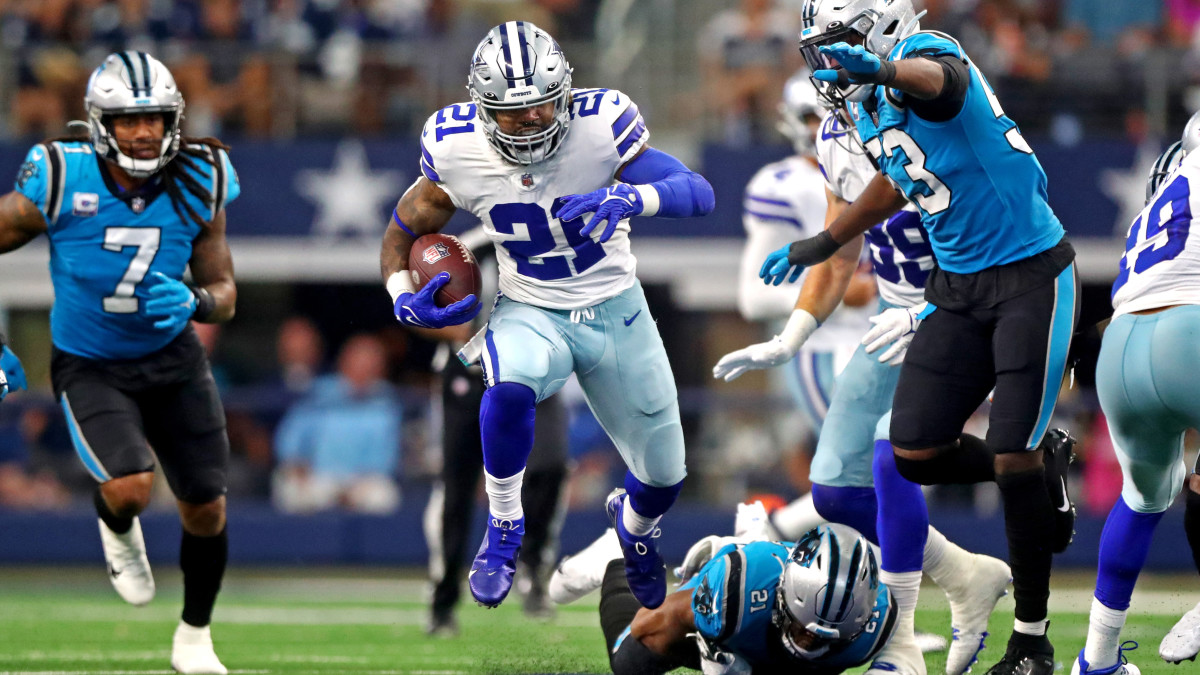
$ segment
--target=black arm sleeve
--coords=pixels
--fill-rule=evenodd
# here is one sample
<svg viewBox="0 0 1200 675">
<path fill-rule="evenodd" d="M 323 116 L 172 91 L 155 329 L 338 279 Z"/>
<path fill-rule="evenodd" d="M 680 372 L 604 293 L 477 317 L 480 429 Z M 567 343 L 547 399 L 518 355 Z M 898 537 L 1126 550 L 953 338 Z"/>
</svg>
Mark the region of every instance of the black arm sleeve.
<svg viewBox="0 0 1200 675">
<path fill-rule="evenodd" d="M 941 93 L 933 99 L 921 100 L 911 96 L 906 96 L 905 104 L 922 119 L 934 122 L 942 122 L 950 120 L 960 112 L 964 104 L 970 81 L 970 70 L 965 61 L 951 54 L 943 54 L 934 56 L 919 56 L 941 64 L 945 77 L 945 84 Z"/>
</svg>

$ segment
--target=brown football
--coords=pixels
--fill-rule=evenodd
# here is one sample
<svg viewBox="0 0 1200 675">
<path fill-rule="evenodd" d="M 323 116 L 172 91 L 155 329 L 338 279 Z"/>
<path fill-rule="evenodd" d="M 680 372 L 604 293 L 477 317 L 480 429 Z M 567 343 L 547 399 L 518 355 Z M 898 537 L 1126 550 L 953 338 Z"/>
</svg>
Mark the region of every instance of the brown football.
<svg viewBox="0 0 1200 675">
<path fill-rule="evenodd" d="M 421 236 L 414 243 L 409 253 L 408 268 L 412 272 L 414 283 L 418 289 L 424 286 L 431 278 L 444 271 L 450 274 L 450 281 L 439 290 L 434 299 L 436 306 L 444 307 L 473 294 L 479 299 L 482 286 L 481 270 L 473 254 L 459 239 L 454 236 L 434 233 Z"/>
</svg>

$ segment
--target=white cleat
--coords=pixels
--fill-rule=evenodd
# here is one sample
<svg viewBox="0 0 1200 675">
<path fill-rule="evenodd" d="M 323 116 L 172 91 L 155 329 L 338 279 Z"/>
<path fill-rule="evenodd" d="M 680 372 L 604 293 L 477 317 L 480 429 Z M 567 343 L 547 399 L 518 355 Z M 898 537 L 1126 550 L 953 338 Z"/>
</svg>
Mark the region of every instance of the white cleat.
<svg viewBox="0 0 1200 675">
<path fill-rule="evenodd" d="M 985 646 L 989 618 L 997 603 L 1007 592 L 1007 587 L 1013 577 L 1007 563 L 995 558 L 979 554 L 968 554 L 963 561 L 963 574 L 957 577 L 952 587 L 943 588 L 950 603 L 953 638 L 947 656 L 945 671 L 947 675 L 960 675 L 969 671 Z"/>
<path fill-rule="evenodd" d="M 155 594 L 155 585 L 146 553 L 146 548 L 139 519 L 134 516 L 131 529 L 123 534 L 114 533 L 103 521 L 98 519 L 101 539 L 109 577 L 118 594 L 127 602 L 136 606 L 142 606 L 150 602 Z"/>
<path fill-rule="evenodd" d="M 887 674 L 910 675 L 926 675 L 927 671 L 922 652 L 915 639 L 910 622 L 907 627 L 902 624 L 896 625 L 896 631 L 885 647 L 872 662 L 869 668 L 865 671 L 866 675 L 883 675 Z"/>
<path fill-rule="evenodd" d="M 944 651 L 948 648 L 949 642 L 946 637 L 940 634 L 916 631 L 914 637 L 916 643 L 922 654 L 934 653 Z"/>
<path fill-rule="evenodd" d="M 171 665 L 175 671 L 184 675 L 200 674 L 205 675 L 227 675 L 228 671 L 215 654 L 212 643 L 210 630 L 208 626 L 198 628 L 181 621 L 174 634 Z"/>
<path fill-rule="evenodd" d="M 1078 656 L 1074 661 L 1070 675 L 1141 675 L 1140 668 L 1128 662 L 1125 652 L 1135 650 L 1139 645 L 1133 641 L 1127 641 L 1118 648 L 1118 662 L 1112 666 L 1102 669 L 1094 669 L 1085 661 L 1084 650 L 1080 651 Z"/>
<path fill-rule="evenodd" d="M 1179 663 L 1185 660 L 1195 660 L 1200 650 L 1200 603 L 1196 607 L 1184 614 L 1163 639 L 1159 648 L 1160 657 L 1169 663 Z"/>
<path fill-rule="evenodd" d="M 616 532 L 613 528 L 607 528 L 603 535 L 578 553 L 563 558 L 548 582 L 547 593 L 556 604 L 568 604 L 601 587 L 608 563 L 613 560 L 624 559 Z"/>
</svg>

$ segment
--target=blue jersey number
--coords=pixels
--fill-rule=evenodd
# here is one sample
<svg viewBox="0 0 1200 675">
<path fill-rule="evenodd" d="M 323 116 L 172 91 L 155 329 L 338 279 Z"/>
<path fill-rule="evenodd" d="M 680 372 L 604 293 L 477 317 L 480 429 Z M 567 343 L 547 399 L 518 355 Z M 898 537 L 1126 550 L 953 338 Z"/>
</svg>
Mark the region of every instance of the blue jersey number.
<svg viewBox="0 0 1200 675">
<path fill-rule="evenodd" d="M 933 253 L 927 232 L 921 224 L 919 214 L 909 211 L 900 211 L 883 223 L 875 226 L 866 232 L 865 236 L 872 248 L 873 265 L 879 277 L 893 283 L 906 282 L 915 288 L 923 288 L 929 273 L 929 269 L 922 269 L 919 259 L 932 257 Z M 896 262 L 896 251 L 903 256 L 904 260 Z"/>
<path fill-rule="evenodd" d="M 525 224 L 529 239 L 524 240 L 501 242 L 516 262 L 518 273 L 538 280 L 547 281 L 572 277 L 572 270 L 566 255 L 544 256 L 558 246 L 550 226 L 550 218 L 556 218 L 563 205 L 563 198 L 556 198 L 552 203 L 549 217 L 541 206 L 535 203 L 511 203 L 494 205 L 489 213 L 493 226 L 499 234 L 516 235 L 514 224 Z M 560 221 L 561 229 L 568 243 L 574 251 L 574 274 L 581 274 L 605 256 L 603 247 L 593 239 L 579 234 L 584 222 L 582 216 L 569 221 Z"/>
<path fill-rule="evenodd" d="M 1128 281 L 1131 273 L 1139 274 L 1162 261 L 1174 259 L 1183 251 L 1189 232 L 1192 215 L 1190 211 L 1190 190 L 1188 178 L 1178 175 L 1158 196 L 1150 207 L 1143 210 L 1131 225 L 1126 243 L 1126 251 L 1119 263 L 1119 272 L 1113 286 L 1113 296 Z"/>
<path fill-rule="evenodd" d="M 470 132 L 474 130 L 474 120 L 476 116 L 476 104 L 455 104 L 442 109 L 438 113 L 435 119 L 435 141 L 441 141 L 447 135 Z M 464 123 L 460 124 L 450 124 L 451 120 Z"/>
<path fill-rule="evenodd" d="M 136 251 L 112 295 L 102 298 L 102 306 L 104 311 L 112 313 L 137 313 L 139 305 L 134 293 L 137 285 L 144 279 L 159 248 L 161 237 L 161 228 L 106 227 L 103 250 L 120 253 L 127 247 L 136 247 Z"/>
<path fill-rule="evenodd" d="M 572 117 L 586 117 L 598 114 L 600 106 L 605 95 L 609 90 L 607 89 L 598 89 L 593 91 L 585 93 L 576 92 L 573 94 Z"/>
</svg>

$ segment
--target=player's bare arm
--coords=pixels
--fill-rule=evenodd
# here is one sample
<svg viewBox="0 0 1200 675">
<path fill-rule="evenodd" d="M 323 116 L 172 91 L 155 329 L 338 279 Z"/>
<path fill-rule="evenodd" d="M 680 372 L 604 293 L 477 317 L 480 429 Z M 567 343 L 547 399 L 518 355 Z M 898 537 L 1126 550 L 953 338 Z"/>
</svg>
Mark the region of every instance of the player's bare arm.
<svg viewBox="0 0 1200 675">
<path fill-rule="evenodd" d="M 196 291 L 206 292 L 212 299 L 212 309 L 203 316 L 198 316 L 194 319 L 207 323 L 220 323 L 228 321 L 234 317 L 237 293 L 234 279 L 232 258 L 226 236 L 226 214 L 224 209 L 220 209 L 217 214 L 201 231 L 193 242 L 192 255 L 189 263 Z"/>
<path fill-rule="evenodd" d="M 843 246 L 828 260 L 812 268 L 805 280 L 794 308 L 805 310 L 823 324 L 844 299 L 858 268 L 863 242 L 861 235 L 853 241 Z M 826 209 L 826 228 L 850 205 L 826 189 L 827 211 Z"/>
<path fill-rule="evenodd" d="M 456 209 L 448 194 L 433 182 L 422 176 L 402 196 L 395 209 L 395 213 L 384 234 L 380 257 L 381 273 L 385 281 L 398 271 L 407 269 L 408 256 L 415 237 L 440 231 L 453 215 Z M 406 232 L 397 223 L 396 218 L 413 233 Z"/>
<path fill-rule="evenodd" d="M 688 635 L 696 630 L 691 602 L 692 594 L 689 589 L 670 593 L 659 608 L 639 610 L 631 625 L 630 637 L 639 640 L 647 649 L 664 656 L 671 656 L 682 659 L 686 656 L 690 641 Z"/>
<path fill-rule="evenodd" d="M 44 216 L 34 203 L 26 196 L 16 191 L 12 191 L 0 198 L 0 253 L 5 253 L 19 248 L 47 230 L 47 224 Z"/>
</svg>

